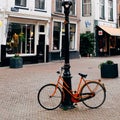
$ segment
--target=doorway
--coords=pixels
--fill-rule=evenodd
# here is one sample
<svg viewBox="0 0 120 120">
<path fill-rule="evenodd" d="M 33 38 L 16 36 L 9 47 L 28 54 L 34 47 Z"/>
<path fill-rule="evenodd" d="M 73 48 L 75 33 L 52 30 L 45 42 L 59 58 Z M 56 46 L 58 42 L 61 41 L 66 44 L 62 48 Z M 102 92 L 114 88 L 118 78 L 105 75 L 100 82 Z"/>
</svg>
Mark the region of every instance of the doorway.
<svg viewBox="0 0 120 120">
<path fill-rule="evenodd" d="M 39 34 L 39 38 L 38 47 L 37 53 L 38 55 L 38 62 L 44 62 L 45 60 L 45 35 Z"/>
</svg>

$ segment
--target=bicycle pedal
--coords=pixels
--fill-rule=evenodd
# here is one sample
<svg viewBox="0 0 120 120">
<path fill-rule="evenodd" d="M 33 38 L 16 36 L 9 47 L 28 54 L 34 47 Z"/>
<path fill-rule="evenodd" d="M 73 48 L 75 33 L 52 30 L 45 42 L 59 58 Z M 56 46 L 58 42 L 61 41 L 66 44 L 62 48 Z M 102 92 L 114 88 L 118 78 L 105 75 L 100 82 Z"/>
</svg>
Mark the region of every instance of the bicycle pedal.
<svg viewBox="0 0 120 120">
<path fill-rule="evenodd" d="M 76 102 L 74 105 L 78 105 Z"/>
</svg>

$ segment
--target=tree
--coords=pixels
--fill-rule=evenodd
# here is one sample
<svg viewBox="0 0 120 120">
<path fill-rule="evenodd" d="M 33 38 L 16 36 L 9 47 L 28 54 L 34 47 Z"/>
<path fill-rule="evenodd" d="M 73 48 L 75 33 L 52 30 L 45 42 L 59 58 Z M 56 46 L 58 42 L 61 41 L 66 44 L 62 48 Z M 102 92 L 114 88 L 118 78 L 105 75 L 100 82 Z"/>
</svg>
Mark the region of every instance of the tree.
<svg viewBox="0 0 120 120">
<path fill-rule="evenodd" d="M 91 54 L 94 54 L 94 33 L 84 33 L 80 35 L 80 52 L 81 56 L 87 56 Z"/>
</svg>

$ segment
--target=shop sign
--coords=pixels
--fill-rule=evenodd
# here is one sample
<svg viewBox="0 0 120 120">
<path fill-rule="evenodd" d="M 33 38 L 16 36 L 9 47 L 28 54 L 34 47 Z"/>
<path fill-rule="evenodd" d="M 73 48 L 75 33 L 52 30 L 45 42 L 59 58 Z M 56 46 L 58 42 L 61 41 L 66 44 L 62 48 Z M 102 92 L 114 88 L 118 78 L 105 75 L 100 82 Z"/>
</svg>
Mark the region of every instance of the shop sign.
<svg viewBox="0 0 120 120">
<path fill-rule="evenodd" d="M 98 36 L 99 34 L 100 36 L 103 35 L 103 31 L 101 30 L 99 30 L 98 32 Z"/>
</svg>

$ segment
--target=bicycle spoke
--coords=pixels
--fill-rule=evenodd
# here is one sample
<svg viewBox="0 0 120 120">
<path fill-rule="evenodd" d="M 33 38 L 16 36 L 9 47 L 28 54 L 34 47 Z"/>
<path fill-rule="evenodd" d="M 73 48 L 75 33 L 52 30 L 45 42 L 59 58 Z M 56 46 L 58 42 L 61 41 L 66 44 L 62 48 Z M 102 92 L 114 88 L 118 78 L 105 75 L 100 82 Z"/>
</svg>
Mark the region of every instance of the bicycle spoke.
<svg viewBox="0 0 120 120">
<path fill-rule="evenodd" d="M 62 93 L 60 89 L 61 88 L 57 88 L 56 90 L 56 85 L 52 84 L 48 84 L 44 86 L 39 90 L 38 95 L 38 101 L 41 106 L 45 109 L 50 110 L 56 109 L 61 103 L 62 97 Z"/>
<path fill-rule="evenodd" d="M 81 94 L 80 95 L 82 96 L 83 100 L 82 99 L 83 104 L 90 108 L 97 108 L 101 106 L 104 102 L 106 97 L 106 93 L 105 90 L 102 85 L 97 82 L 96 82 L 92 81 L 94 82 L 89 82 L 84 85 L 81 91 Z M 88 93 L 89 93 L 87 96 L 83 96 Z M 90 94 L 91 91 L 91 96 Z"/>
<path fill-rule="evenodd" d="M 100 89 L 102 90 L 98 90 L 98 91 L 94 93 L 97 94 L 101 91 L 103 91 L 103 89 Z"/>
</svg>

